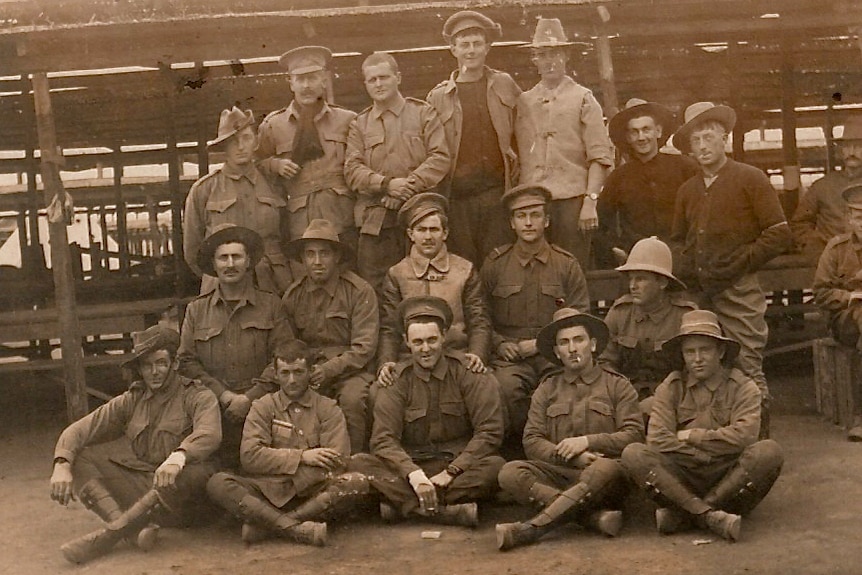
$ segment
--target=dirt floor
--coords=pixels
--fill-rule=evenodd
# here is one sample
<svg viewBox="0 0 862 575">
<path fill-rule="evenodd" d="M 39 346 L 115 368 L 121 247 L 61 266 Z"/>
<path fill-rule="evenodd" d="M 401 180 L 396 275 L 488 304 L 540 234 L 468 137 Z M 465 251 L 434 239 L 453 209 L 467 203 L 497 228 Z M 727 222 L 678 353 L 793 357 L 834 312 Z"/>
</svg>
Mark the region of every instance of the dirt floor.
<svg viewBox="0 0 862 575">
<path fill-rule="evenodd" d="M 659 537 L 652 523 L 652 505 L 640 498 L 631 498 L 626 526 L 618 539 L 608 539 L 570 527 L 550 535 L 537 545 L 500 554 L 495 548 L 494 523 L 526 517 L 526 511 L 515 506 L 497 505 L 481 508 L 481 526 L 475 530 L 407 522 L 389 527 L 370 515 L 350 524 L 330 526 L 328 547 L 312 548 L 274 540 L 247 548 L 239 539 L 239 526 L 226 520 L 199 530 L 163 530 L 159 549 L 146 554 L 122 544 L 109 556 L 80 567 L 67 564 L 58 550 L 61 543 L 99 527 L 99 520 L 76 503 L 64 509 L 48 499 L 53 444 L 66 421 L 61 388 L 56 382 L 18 378 L 0 381 L 3 391 L 0 412 L 0 574 L 33 575 L 65 573 L 108 574 L 244 574 L 249 573 L 417 575 L 446 574 L 663 574 L 849 574 L 862 572 L 862 528 L 862 445 L 845 442 L 843 432 L 815 414 L 810 353 L 773 359 L 767 370 L 776 400 L 772 434 L 786 450 L 786 467 L 769 496 L 743 523 L 742 541 L 732 544 L 713 539 L 704 531 Z M 440 540 L 421 539 L 422 530 L 442 530 Z"/>
</svg>

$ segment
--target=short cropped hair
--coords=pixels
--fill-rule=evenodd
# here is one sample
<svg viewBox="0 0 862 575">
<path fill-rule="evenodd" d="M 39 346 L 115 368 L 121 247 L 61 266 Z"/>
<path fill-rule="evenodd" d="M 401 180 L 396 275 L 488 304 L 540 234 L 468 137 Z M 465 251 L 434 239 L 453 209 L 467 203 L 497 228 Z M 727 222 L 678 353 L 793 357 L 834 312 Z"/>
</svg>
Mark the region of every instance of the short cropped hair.
<svg viewBox="0 0 862 575">
<path fill-rule="evenodd" d="M 399 74 L 399 68 L 396 59 L 391 54 L 384 52 L 379 52 L 379 51 L 371 54 L 364 60 L 361 67 L 363 71 L 368 67 L 385 63 L 389 65 L 394 74 Z"/>
<path fill-rule="evenodd" d="M 273 366 L 277 371 L 277 361 L 280 360 L 285 363 L 293 363 L 304 359 L 309 369 L 314 362 L 315 355 L 310 347 L 302 340 L 295 339 L 289 342 L 279 345 L 275 350 L 273 354 Z"/>
</svg>

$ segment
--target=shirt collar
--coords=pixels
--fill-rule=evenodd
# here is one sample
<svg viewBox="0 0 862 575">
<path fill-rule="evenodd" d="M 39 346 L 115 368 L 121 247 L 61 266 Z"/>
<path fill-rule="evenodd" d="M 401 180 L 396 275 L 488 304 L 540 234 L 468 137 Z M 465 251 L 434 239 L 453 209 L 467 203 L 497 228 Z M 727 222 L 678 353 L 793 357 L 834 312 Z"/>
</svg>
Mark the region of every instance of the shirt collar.
<svg viewBox="0 0 862 575">
<path fill-rule="evenodd" d="M 287 109 L 288 116 L 293 117 L 299 122 L 299 109 L 297 104 L 295 100 L 292 100 Z M 331 109 L 327 102 L 324 99 L 323 104 L 320 112 L 315 116 L 314 121 L 316 122 L 326 114 L 329 113 L 330 109 Z"/>
<path fill-rule="evenodd" d="M 299 399 L 293 400 L 289 399 L 279 388 L 279 392 L 275 396 L 279 409 L 283 411 L 287 411 L 290 405 L 295 403 L 307 408 L 312 408 L 313 392 L 309 387 L 304 394 Z"/>
<path fill-rule="evenodd" d="M 526 267 L 534 258 L 544 264 L 547 264 L 550 254 L 550 246 L 545 238 L 542 238 L 541 242 L 537 251 L 534 252 L 526 249 L 524 243 L 520 241 L 516 241 L 514 248 L 514 253 L 518 261 L 522 267 Z"/>
<path fill-rule="evenodd" d="M 395 103 L 389 106 L 382 106 L 377 103 L 379 102 L 374 102 L 371 113 L 371 119 L 377 120 L 384 112 L 389 111 L 393 113 L 396 117 L 400 116 L 406 104 L 406 99 L 399 93 Z"/>
<path fill-rule="evenodd" d="M 257 301 L 256 291 L 251 281 L 247 281 L 245 288 L 240 298 L 238 307 L 245 305 L 256 305 Z M 223 295 L 222 290 L 220 285 L 218 285 L 212 293 L 210 304 L 211 307 L 215 307 L 219 302 L 227 302 Z"/>
<path fill-rule="evenodd" d="M 601 367 L 596 363 L 594 358 L 592 366 L 584 369 L 571 383 L 576 384 L 581 382 L 585 384 L 590 385 L 596 381 L 597 381 L 602 371 Z"/>
<path fill-rule="evenodd" d="M 668 314 L 673 306 L 671 305 L 669 301 L 665 301 L 664 304 L 657 308 L 646 312 L 642 307 L 637 305 L 633 306 L 632 316 L 635 322 L 641 322 L 646 320 L 650 320 L 657 323 L 661 322 Z"/>
<path fill-rule="evenodd" d="M 234 180 L 239 180 L 243 177 L 246 177 L 252 184 L 256 184 L 257 175 L 257 171 L 253 163 L 250 162 L 245 169 L 235 169 L 225 163 L 222 168 L 222 173 L 226 176 Z"/>
<path fill-rule="evenodd" d="M 706 388 L 711 392 L 715 392 L 722 384 L 728 380 L 728 368 L 722 367 L 716 374 L 704 382 L 696 380 L 691 374 L 687 374 L 686 387 L 690 389 L 698 385 Z"/>
<path fill-rule="evenodd" d="M 457 77 L 460 70 L 454 70 L 451 74 L 447 84 L 444 90 L 447 93 L 455 91 L 457 87 Z M 493 76 L 489 73 L 491 70 L 488 66 L 484 66 L 483 78 L 487 78 L 489 85 L 492 83 Z"/>
<path fill-rule="evenodd" d="M 448 359 L 444 353 L 433 369 L 429 370 L 426 369 L 414 362 L 414 372 L 418 378 L 425 382 L 429 382 L 432 376 L 439 381 L 443 381 L 448 370 Z"/>
<path fill-rule="evenodd" d="M 321 289 L 325 290 L 330 297 L 334 297 L 340 277 L 340 273 L 336 271 L 330 279 L 325 284 L 318 284 L 312 281 L 306 276 L 305 280 L 307 281 L 307 288 L 308 292 L 313 292 Z"/>
<path fill-rule="evenodd" d="M 441 250 L 433 259 L 429 259 L 420 254 L 415 245 L 411 246 L 410 254 L 409 256 L 414 273 L 418 279 L 422 277 L 428 272 L 430 266 L 442 273 L 448 273 L 450 264 L 447 246 L 444 244 Z"/>
<path fill-rule="evenodd" d="M 172 367 L 169 372 L 165 382 L 159 389 L 153 392 L 147 384 L 141 380 L 144 387 L 143 399 L 147 400 L 157 396 L 164 397 L 170 393 L 177 385 L 177 371 Z"/>
</svg>

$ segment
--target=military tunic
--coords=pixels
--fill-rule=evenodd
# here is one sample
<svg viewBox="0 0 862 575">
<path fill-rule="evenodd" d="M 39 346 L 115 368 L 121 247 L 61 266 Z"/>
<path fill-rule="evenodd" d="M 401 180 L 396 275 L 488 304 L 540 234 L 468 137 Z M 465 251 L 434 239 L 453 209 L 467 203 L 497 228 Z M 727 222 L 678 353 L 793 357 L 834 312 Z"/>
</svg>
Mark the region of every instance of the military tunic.
<svg viewBox="0 0 862 575">
<path fill-rule="evenodd" d="M 856 347 L 860 346 L 859 338 L 862 325 L 862 299 L 851 299 L 854 292 L 862 292 L 862 245 L 850 232 L 831 238 L 820 257 L 814 278 L 813 288 L 815 303 L 828 314 L 830 327 L 834 338 L 844 344 Z"/>
</svg>

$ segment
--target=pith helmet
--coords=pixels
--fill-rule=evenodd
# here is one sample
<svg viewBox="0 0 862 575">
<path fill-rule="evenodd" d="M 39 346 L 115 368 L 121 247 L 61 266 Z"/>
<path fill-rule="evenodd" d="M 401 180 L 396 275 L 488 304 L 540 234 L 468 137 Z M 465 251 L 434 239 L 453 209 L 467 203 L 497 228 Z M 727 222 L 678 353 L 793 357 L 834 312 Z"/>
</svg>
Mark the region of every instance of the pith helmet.
<svg viewBox="0 0 862 575">
<path fill-rule="evenodd" d="M 673 267 L 672 252 L 666 244 L 655 236 L 640 240 L 633 246 L 624 265 L 617 267 L 616 270 L 621 272 L 644 271 L 655 273 L 670 279 L 669 288 L 677 290 L 685 290 L 686 286 L 683 282 L 674 276 L 672 272 Z"/>
</svg>

